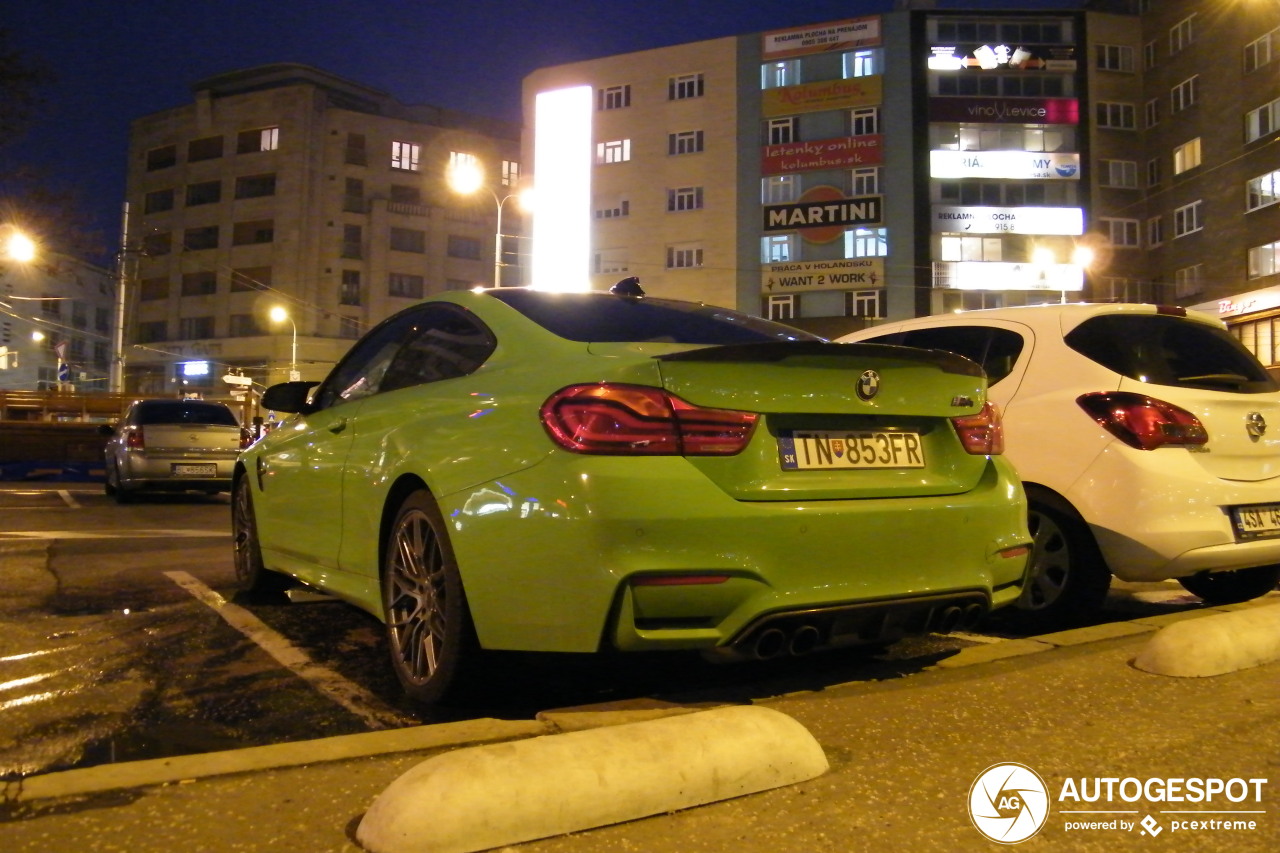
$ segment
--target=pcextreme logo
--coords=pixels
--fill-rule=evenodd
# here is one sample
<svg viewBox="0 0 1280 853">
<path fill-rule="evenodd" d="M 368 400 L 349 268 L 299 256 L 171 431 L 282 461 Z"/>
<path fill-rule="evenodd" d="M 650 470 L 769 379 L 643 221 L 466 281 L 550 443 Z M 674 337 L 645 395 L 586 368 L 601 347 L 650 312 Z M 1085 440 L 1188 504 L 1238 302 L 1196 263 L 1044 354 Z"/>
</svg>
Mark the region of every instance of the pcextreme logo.
<svg viewBox="0 0 1280 853">
<path fill-rule="evenodd" d="M 1132 833 L 1153 838 L 1168 830 L 1174 835 L 1214 833 L 1253 832 L 1262 829 L 1267 813 L 1263 803 L 1267 778 L 1141 778 L 1136 777 L 1069 777 L 1063 780 L 1055 798 L 1064 833 Z M 969 790 L 968 809 L 973 826 L 989 840 L 1006 845 L 1018 844 L 1038 834 L 1049 821 L 1052 798 L 1044 778 L 1028 766 L 1016 763 L 998 763 L 981 772 Z"/>
</svg>

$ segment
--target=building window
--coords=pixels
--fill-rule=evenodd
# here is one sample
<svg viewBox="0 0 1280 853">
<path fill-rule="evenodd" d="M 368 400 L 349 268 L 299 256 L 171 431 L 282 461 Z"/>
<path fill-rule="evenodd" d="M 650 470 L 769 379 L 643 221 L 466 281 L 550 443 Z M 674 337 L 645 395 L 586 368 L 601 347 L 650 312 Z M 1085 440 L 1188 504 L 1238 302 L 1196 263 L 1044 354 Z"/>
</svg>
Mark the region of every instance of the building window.
<svg viewBox="0 0 1280 853">
<path fill-rule="evenodd" d="M 270 219 L 239 222 L 234 224 L 232 245 L 245 245 L 270 243 L 274 241 L 274 222 Z"/>
<path fill-rule="evenodd" d="M 595 274 L 620 274 L 629 272 L 628 250 L 624 248 L 615 248 L 611 249 L 605 249 L 595 253 L 593 260 L 593 266 Z"/>
<path fill-rule="evenodd" d="M 219 240 L 219 229 L 217 225 L 185 229 L 183 240 L 183 250 L 187 251 L 213 249 L 217 248 Z"/>
<path fill-rule="evenodd" d="M 170 232 L 155 232 L 145 235 L 142 239 L 144 257 L 156 257 L 169 254 L 172 249 L 172 236 Z"/>
<path fill-rule="evenodd" d="M 426 236 L 425 231 L 420 230 L 392 227 L 390 231 L 390 240 L 389 244 L 391 249 L 397 251 L 417 253 L 425 253 L 425 244 Z"/>
<path fill-rule="evenodd" d="M 257 175 L 243 176 L 237 178 L 235 184 L 235 198 L 240 199 L 274 196 L 277 176 L 273 173 Z"/>
<path fill-rule="evenodd" d="M 680 244 L 666 247 L 666 269 L 683 269 L 701 267 L 703 263 L 703 249 L 695 244 Z"/>
<path fill-rule="evenodd" d="M 174 166 L 177 162 L 176 145 L 168 145 L 149 150 L 146 154 L 146 171 L 155 171 Z"/>
<path fill-rule="evenodd" d="M 850 132 L 851 136 L 871 135 L 879 133 L 879 108 L 872 107 L 855 109 L 850 112 Z"/>
<path fill-rule="evenodd" d="M 150 214 L 168 211 L 173 209 L 174 205 L 174 189 L 167 189 L 149 192 L 144 196 L 144 213 Z"/>
<path fill-rule="evenodd" d="M 1174 148 L 1173 153 L 1173 173 L 1177 175 L 1196 167 L 1201 164 L 1201 152 L 1200 139 L 1198 137 Z"/>
<path fill-rule="evenodd" d="M 190 141 L 188 145 L 187 161 L 192 162 L 220 158 L 223 154 L 223 137 L 219 135 Z"/>
<path fill-rule="evenodd" d="M 1155 216 L 1149 218 L 1146 223 L 1147 237 L 1147 245 L 1153 248 L 1164 244 L 1163 216 Z"/>
<path fill-rule="evenodd" d="M 137 326 L 137 339 L 139 343 L 152 343 L 164 341 L 168 340 L 167 321 L 159 320 L 161 321 L 149 321 L 139 322 Z"/>
<path fill-rule="evenodd" d="M 1253 279 L 1276 274 L 1280 269 L 1280 241 L 1249 249 L 1247 258 L 1248 278 Z"/>
<path fill-rule="evenodd" d="M 775 321 L 789 321 L 795 319 L 797 294 L 769 294 L 765 300 L 765 312 L 767 319 Z"/>
<path fill-rule="evenodd" d="M 1185 80 L 1172 88 L 1170 93 L 1171 107 L 1171 113 L 1175 114 L 1190 107 L 1196 103 L 1196 93 L 1198 74 Z"/>
<path fill-rule="evenodd" d="M 211 295 L 216 293 L 217 288 L 216 273 L 212 271 L 201 271 L 203 272 L 184 273 L 182 277 L 181 296 L 192 296 Z"/>
<path fill-rule="evenodd" d="M 1246 211 L 1252 211 L 1275 204 L 1280 200 L 1280 170 L 1275 170 L 1247 181 L 1247 190 Z"/>
<path fill-rule="evenodd" d="M 474 238 L 455 235 L 449 235 L 447 242 L 447 254 L 451 257 L 472 260 L 481 260 L 481 241 Z"/>
<path fill-rule="evenodd" d="M 1246 114 L 1246 130 L 1245 134 L 1246 142 L 1250 142 L 1273 133 L 1280 125 L 1280 98 Z"/>
<path fill-rule="evenodd" d="M 1113 102 L 1098 102 L 1095 109 L 1097 126 L 1101 128 L 1122 129 L 1135 129 L 1135 109 L 1133 104 Z"/>
<path fill-rule="evenodd" d="M 262 290 L 268 290 L 272 283 L 272 266 L 237 268 L 231 271 L 230 290 L 234 292 Z"/>
<path fill-rule="evenodd" d="M 388 296 L 395 297 L 421 299 L 424 294 L 424 277 L 420 275 L 400 273 L 390 273 L 388 280 Z"/>
<path fill-rule="evenodd" d="M 391 169 L 396 170 L 417 172 L 421 170 L 420 158 L 421 152 L 421 146 L 413 143 L 393 140 L 391 154 Z"/>
<path fill-rule="evenodd" d="M 1245 73 L 1251 72 L 1271 62 L 1273 58 L 1276 45 L 1280 42 L 1280 27 L 1246 45 L 1243 50 L 1243 69 Z"/>
<path fill-rule="evenodd" d="M 179 318 L 179 339 L 188 340 L 214 337 L 214 317 L 210 316 Z"/>
<path fill-rule="evenodd" d="M 1095 46 L 1095 66 L 1100 70 L 1124 72 L 1134 72 L 1134 52 L 1132 46 L 1099 44 Z"/>
<path fill-rule="evenodd" d="M 1175 239 L 1200 230 L 1203 226 L 1201 214 L 1202 201 L 1197 201 L 1174 210 L 1174 235 Z"/>
<path fill-rule="evenodd" d="M 667 212 L 675 212 L 701 209 L 703 205 L 703 187 L 683 187 L 667 190 Z"/>
<path fill-rule="evenodd" d="M 1197 264 L 1175 270 L 1174 278 L 1175 288 L 1175 298 L 1184 299 L 1199 293 L 1203 288 L 1203 264 Z"/>
<path fill-rule="evenodd" d="M 1194 39 L 1194 21 L 1195 15 L 1193 14 L 1171 27 L 1169 33 L 1169 47 L 1170 55 L 1175 55 L 1190 45 Z"/>
<path fill-rule="evenodd" d="M 799 175 L 782 175 L 762 178 L 762 204 L 781 204 L 793 202 L 798 198 L 800 191 Z"/>
<path fill-rule="evenodd" d="M 764 236 L 761 241 L 761 262 L 766 264 L 790 262 L 799 258 L 796 250 L 797 242 L 797 236 L 793 234 L 774 234 Z"/>
<path fill-rule="evenodd" d="M 459 151 L 450 151 L 447 168 L 446 175 L 451 176 L 458 174 L 483 174 L 483 168 L 478 155 Z"/>
<path fill-rule="evenodd" d="M 1122 247 L 1135 248 L 1139 246 L 1139 221 L 1135 219 L 1124 219 L 1101 217 L 1099 223 L 1108 235 L 1109 243 L 1114 247 Z"/>
<path fill-rule="evenodd" d="M 420 205 L 422 201 L 422 189 L 416 186 L 393 184 L 389 187 L 388 200 L 391 204 L 402 205 Z M 348 178 L 348 194 L 358 196 L 363 200 L 363 182 L 358 182 L 359 186 L 353 186 Z"/>
<path fill-rule="evenodd" d="M 363 255 L 363 241 L 362 226 L 348 224 L 343 226 L 343 237 L 340 257 L 347 259 L 361 259 Z"/>
<path fill-rule="evenodd" d="M 247 337 L 262 334 L 254 314 L 230 314 L 228 331 L 229 337 Z"/>
<path fill-rule="evenodd" d="M 144 302 L 169 298 L 169 281 L 167 276 L 161 276 L 141 279 L 139 289 L 139 299 Z"/>
<path fill-rule="evenodd" d="M 673 133 L 668 135 L 668 155 L 678 155 L 702 152 L 704 148 L 704 134 L 702 130 Z"/>
<path fill-rule="evenodd" d="M 361 304 L 360 272 L 355 270 L 342 270 L 338 297 L 338 304 L 348 306 L 357 306 Z"/>
<path fill-rule="evenodd" d="M 629 215 L 629 200 L 626 198 L 613 198 L 604 202 L 597 202 L 598 206 L 594 209 L 594 215 L 596 219 L 608 219 L 625 217 Z"/>
<path fill-rule="evenodd" d="M 1145 105 L 1145 127 L 1151 128 L 1157 125 L 1160 120 L 1160 110 L 1161 100 L 1158 98 L 1154 98 L 1147 101 Z"/>
<path fill-rule="evenodd" d="M 846 316 L 870 319 L 883 319 L 881 304 L 882 290 L 868 290 L 846 292 L 845 297 Z"/>
<path fill-rule="evenodd" d="M 619 109 L 629 107 L 631 102 L 631 85 L 618 85 L 597 89 L 597 109 L 601 111 Z"/>
<path fill-rule="evenodd" d="M 668 100 L 681 100 L 702 97 L 704 93 L 704 79 L 701 73 L 675 76 L 668 79 Z"/>
<path fill-rule="evenodd" d="M 856 228 L 845 232 L 845 256 L 850 258 L 869 257 L 882 257 L 888 255 L 887 238 L 887 228 Z"/>
<path fill-rule="evenodd" d="M 787 117 L 789 118 L 769 119 L 766 123 L 766 135 L 765 144 L 774 145 L 787 144 L 798 141 L 798 117 Z"/>
<path fill-rule="evenodd" d="M 855 197 L 869 195 L 876 195 L 880 193 L 880 167 L 865 167 L 851 170 L 851 195 Z"/>
<path fill-rule="evenodd" d="M 186 185 L 186 206 L 194 206 L 221 202 L 221 182 L 217 180 Z"/>
<path fill-rule="evenodd" d="M 248 130 L 239 133 L 237 139 L 237 153 L 241 154 L 277 150 L 279 146 L 279 126 L 268 127 Z"/>
<path fill-rule="evenodd" d="M 1003 261 L 1003 243 L 999 237 L 955 237 L 943 236 L 940 242 L 940 259 L 947 262 L 976 261 L 999 262 Z"/>
<path fill-rule="evenodd" d="M 1157 42 L 1154 40 L 1145 44 L 1143 49 L 1144 65 L 1144 69 L 1149 70 L 1155 67 L 1157 62 L 1158 50 Z"/>
<path fill-rule="evenodd" d="M 1137 188 L 1137 165 L 1136 161 L 1114 160 L 1104 160 L 1100 161 L 1102 186 L 1122 188 Z"/>
<path fill-rule="evenodd" d="M 344 150 L 344 163 L 351 165 L 366 166 L 368 162 L 366 134 L 348 133 Z"/>
<path fill-rule="evenodd" d="M 520 166 L 518 161 L 502 160 L 500 180 L 502 185 L 513 187 L 518 185 L 520 176 Z"/>
<path fill-rule="evenodd" d="M 762 89 L 778 88 L 800 84 L 800 64 L 798 58 L 780 61 L 764 63 L 762 67 Z"/>
<path fill-rule="evenodd" d="M 596 147 L 596 164 L 611 164 L 629 161 L 631 157 L 631 139 L 622 139 L 598 143 Z"/>
<path fill-rule="evenodd" d="M 1160 161 L 1159 158 L 1148 159 L 1146 172 L 1147 186 L 1152 187 L 1158 186 L 1162 178 Z"/>
<path fill-rule="evenodd" d="M 855 50 L 843 54 L 843 77 L 847 79 L 881 74 L 879 50 Z"/>
</svg>

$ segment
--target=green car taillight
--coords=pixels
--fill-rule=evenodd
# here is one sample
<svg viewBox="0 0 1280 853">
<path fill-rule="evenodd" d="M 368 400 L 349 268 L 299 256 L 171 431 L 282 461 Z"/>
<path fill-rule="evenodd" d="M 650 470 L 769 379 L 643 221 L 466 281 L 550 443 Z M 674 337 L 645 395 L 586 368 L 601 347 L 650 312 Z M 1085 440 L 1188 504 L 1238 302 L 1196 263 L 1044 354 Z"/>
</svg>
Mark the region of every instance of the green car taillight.
<svg viewBox="0 0 1280 853">
<path fill-rule="evenodd" d="M 553 394 L 540 408 L 541 419 L 549 435 L 559 446 L 576 453 L 608 455 L 734 455 L 747 446 L 759 416 L 755 413 L 699 407 L 655 387 L 608 383 L 594 383 L 569 386 Z"/>
</svg>

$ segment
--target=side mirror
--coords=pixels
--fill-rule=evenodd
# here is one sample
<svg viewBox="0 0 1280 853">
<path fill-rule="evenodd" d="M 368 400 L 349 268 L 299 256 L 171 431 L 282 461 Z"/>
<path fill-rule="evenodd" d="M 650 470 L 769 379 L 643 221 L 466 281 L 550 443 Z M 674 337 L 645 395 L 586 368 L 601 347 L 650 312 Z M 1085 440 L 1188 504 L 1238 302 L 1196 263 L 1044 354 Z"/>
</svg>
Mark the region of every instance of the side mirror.
<svg viewBox="0 0 1280 853">
<path fill-rule="evenodd" d="M 266 409 L 280 412 L 307 414 L 315 410 L 309 403 L 308 399 L 311 389 L 320 383 L 313 381 L 292 381 L 273 385 L 266 389 L 261 400 L 261 406 Z"/>
</svg>

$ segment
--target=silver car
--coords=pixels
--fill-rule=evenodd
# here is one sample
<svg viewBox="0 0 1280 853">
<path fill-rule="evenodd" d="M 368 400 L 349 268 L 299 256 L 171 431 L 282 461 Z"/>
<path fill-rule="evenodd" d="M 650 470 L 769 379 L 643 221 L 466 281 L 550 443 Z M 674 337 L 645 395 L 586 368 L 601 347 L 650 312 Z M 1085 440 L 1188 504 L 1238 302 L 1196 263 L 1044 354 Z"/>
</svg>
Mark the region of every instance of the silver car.
<svg viewBox="0 0 1280 853">
<path fill-rule="evenodd" d="M 104 426 L 103 432 L 110 436 L 105 447 L 105 492 L 125 504 L 139 491 L 201 491 L 211 494 L 230 490 L 233 470 L 238 453 L 250 443 L 251 434 L 241 426 L 232 410 L 226 404 L 200 400 L 153 399 L 134 401 L 116 427 Z"/>
</svg>

